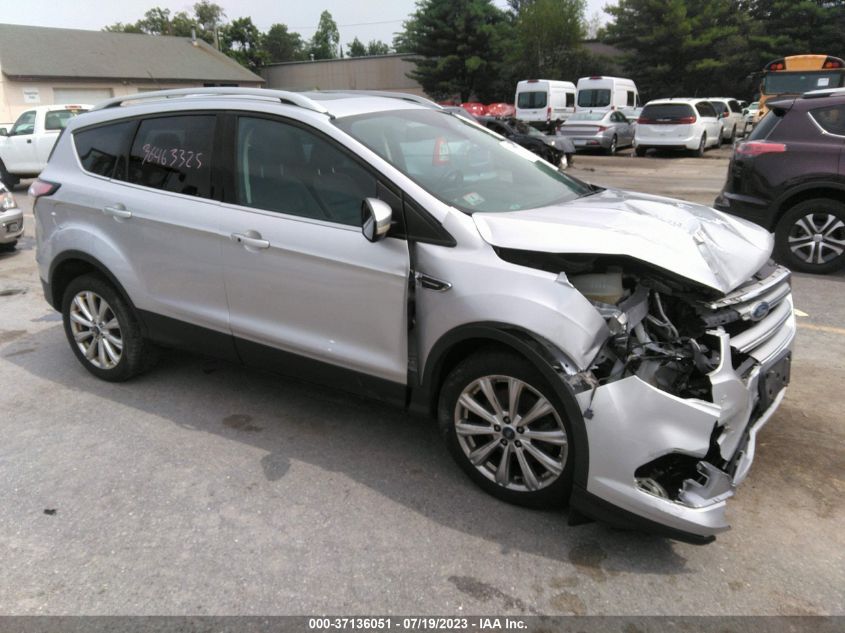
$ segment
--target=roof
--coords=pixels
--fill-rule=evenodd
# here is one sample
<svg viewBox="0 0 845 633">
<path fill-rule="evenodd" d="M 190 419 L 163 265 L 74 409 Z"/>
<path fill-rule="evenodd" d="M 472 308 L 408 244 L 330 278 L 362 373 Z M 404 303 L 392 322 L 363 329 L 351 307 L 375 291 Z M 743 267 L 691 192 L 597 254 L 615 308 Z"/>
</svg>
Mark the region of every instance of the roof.
<svg viewBox="0 0 845 633">
<path fill-rule="evenodd" d="M 48 78 L 101 79 L 159 81 L 182 81 L 264 83 L 262 78 L 199 39 L 194 46 L 190 38 L 29 26 L 0 24 L 0 70 L 9 78 Z"/>
</svg>

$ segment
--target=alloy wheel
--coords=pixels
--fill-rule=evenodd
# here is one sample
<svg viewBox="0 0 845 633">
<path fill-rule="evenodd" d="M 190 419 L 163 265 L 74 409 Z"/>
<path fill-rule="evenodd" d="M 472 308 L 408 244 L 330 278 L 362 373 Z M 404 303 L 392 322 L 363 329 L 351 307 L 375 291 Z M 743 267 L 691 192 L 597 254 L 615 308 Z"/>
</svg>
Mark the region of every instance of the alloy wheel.
<svg viewBox="0 0 845 633">
<path fill-rule="evenodd" d="M 87 361 L 97 368 L 106 370 L 115 368 L 120 361 L 123 353 L 123 338 L 118 320 L 110 305 L 99 294 L 86 290 L 75 295 L 70 306 L 70 328 L 75 342 Z"/>
<path fill-rule="evenodd" d="M 825 212 L 811 212 L 796 221 L 791 227 L 788 239 L 788 245 L 794 256 L 809 264 L 824 264 L 842 255 L 845 250 L 845 223 L 835 215 Z"/>
<path fill-rule="evenodd" d="M 478 378 L 465 387 L 458 398 L 454 413 L 454 423 L 459 445 L 473 466 L 486 478 L 507 489 L 522 492 L 539 490 L 553 484 L 564 472 L 568 455 L 568 438 L 564 425 L 555 408 L 548 399 L 526 382 L 509 376 L 492 375 Z"/>
</svg>

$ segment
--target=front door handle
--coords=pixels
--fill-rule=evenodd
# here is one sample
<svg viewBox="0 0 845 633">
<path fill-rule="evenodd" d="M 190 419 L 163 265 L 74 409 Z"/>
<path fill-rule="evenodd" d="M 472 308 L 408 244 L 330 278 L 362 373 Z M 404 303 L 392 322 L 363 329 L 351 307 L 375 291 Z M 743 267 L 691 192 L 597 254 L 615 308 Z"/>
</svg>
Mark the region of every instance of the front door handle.
<svg viewBox="0 0 845 633">
<path fill-rule="evenodd" d="M 132 217 L 132 213 L 125 208 L 122 204 L 116 204 L 111 206 L 107 206 L 103 208 L 103 212 L 107 215 L 109 215 L 116 218 L 127 219 Z"/>
<path fill-rule="evenodd" d="M 234 241 L 248 248 L 255 249 L 268 249 L 270 245 L 269 241 L 261 238 L 261 235 L 257 231 L 251 230 L 244 233 L 232 233 L 230 237 Z"/>
</svg>

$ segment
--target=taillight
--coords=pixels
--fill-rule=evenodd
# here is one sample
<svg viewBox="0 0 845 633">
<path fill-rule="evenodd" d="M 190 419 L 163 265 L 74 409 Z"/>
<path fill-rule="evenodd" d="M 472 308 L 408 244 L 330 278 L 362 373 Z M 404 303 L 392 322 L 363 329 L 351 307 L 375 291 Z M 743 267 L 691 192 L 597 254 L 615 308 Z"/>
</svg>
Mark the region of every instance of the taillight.
<svg viewBox="0 0 845 633">
<path fill-rule="evenodd" d="M 641 117 L 640 116 L 637 120 L 638 125 L 639 124 L 649 124 L 653 123 L 652 119 Z"/>
<path fill-rule="evenodd" d="M 547 120 L 551 120 L 552 107 L 547 107 Z"/>
<path fill-rule="evenodd" d="M 823 66 L 824 69 L 836 69 L 843 68 L 845 65 L 841 59 L 832 56 L 828 56 Z"/>
<path fill-rule="evenodd" d="M 600 126 L 602 125 L 596 127 L 598 132 L 603 132 L 607 130 L 608 128 L 608 126 Z"/>
<path fill-rule="evenodd" d="M 753 157 L 771 153 L 782 153 L 787 151 L 786 144 L 767 141 L 747 141 L 738 144 L 735 151 L 738 156 Z"/>
<path fill-rule="evenodd" d="M 45 196 L 49 196 L 56 192 L 59 188 L 60 184 L 38 179 L 31 184 L 31 185 L 28 191 L 29 195 L 36 199 Z"/>
<path fill-rule="evenodd" d="M 692 124 L 696 122 L 696 118 L 693 116 L 688 116 L 686 117 L 682 117 L 676 120 L 675 123 L 680 124 Z"/>
</svg>

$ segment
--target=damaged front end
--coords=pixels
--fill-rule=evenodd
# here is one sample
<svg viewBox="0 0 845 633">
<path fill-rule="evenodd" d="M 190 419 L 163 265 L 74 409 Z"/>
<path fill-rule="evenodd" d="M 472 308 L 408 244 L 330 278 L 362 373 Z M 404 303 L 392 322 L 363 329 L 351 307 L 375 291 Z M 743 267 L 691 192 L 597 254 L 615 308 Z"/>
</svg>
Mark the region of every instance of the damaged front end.
<svg viewBox="0 0 845 633">
<path fill-rule="evenodd" d="M 789 380 L 790 348 L 795 328 L 788 270 L 770 263 L 728 295 L 717 297 L 646 269 L 630 273 L 611 265 L 593 267 L 589 273 L 561 277 L 586 296 L 605 319 L 611 333 L 592 365 L 593 387 L 576 395 L 584 413 L 590 448 L 587 492 L 634 514 L 697 537 L 709 537 L 730 527 L 725 518 L 725 503 L 748 472 L 754 453 L 756 435 L 780 403 Z"/>
<path fill-rule="evenodd" d="M 605 320 L 609 334 L 588 371 L 569 378 L 584 417 L 589 446 L 589 472 L 585 490 L 574 490 L 572 504 L 575 511 L 611 522 L 618 509 L 638 520 L 626 522 L 650 529 L 660 525 L 664 533 L 693 542 L 709 542 L 715 534 L 730 528 L 725 517 L 725 503 L 748 472 L 754 453 L 756 435 L 780 403 L 789 379 L 790 349 L 795 330 L 789 271 L 771 262 L 726 295 L 631 259 L 584 256 L 554 256 L 556 261 L 543 264 L 562 271 L 557 282 L 574 287 L 589 300 Z M 499 251 L 501 257 L 513 259 L 513 252 Z"/>
</svg>

